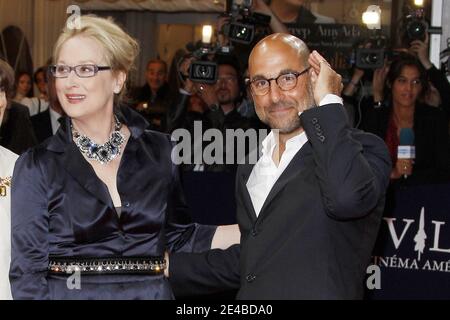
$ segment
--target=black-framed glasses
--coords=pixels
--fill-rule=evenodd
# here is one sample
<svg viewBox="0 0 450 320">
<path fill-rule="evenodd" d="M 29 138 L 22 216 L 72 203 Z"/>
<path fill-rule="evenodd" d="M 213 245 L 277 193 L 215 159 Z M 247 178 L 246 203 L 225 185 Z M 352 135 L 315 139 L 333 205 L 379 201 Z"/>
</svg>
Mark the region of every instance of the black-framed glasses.
<svg viewBox="0 0 450 320">
<path fill-rule="evenodd" d="M 76 75 L 81 78 L 87 78 L 95 76 L 99 71 L 109 70 L 112 68 L 107 66 L 99 66 L 92 64 L 83 64 L 81 65 L 73 66 L 73 67 L 65 65 L 56 65 L 50 66 L 50 71 L 55 78 L 67 78 L 73 69 L 75 71 Z"/>
<path fill-rule="evenodd" d="M 275 78 L 266 79 L 262 78 L 259 78 L 251 80 L 247 79 L 249 83 L 254 94 L 260 96 L 265 95 L 269 92 L 272 80 L 275 80 L 279 88 L 283 91 L 287 91 L 292 89 L 296 87 L 297 83 L 298 77 L 308 72 L 311 67 L 307 67 L 306 69 L 300 72 L 290 72 L 284 73 Z"/>
</svg>

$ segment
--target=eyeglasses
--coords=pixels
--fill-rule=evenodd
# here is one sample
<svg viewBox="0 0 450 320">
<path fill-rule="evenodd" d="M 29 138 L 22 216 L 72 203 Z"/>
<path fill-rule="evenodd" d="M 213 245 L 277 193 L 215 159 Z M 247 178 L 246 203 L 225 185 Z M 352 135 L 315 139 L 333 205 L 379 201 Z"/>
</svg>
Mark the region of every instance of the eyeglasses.
<svg viewBox="0 0 450 320">
<path fill-rule="evenodd" d="M 297 83 L 298 77 L 306 73 L 311 68 L 309 67 L 304 70 L 300 72 L 290 72 L 282 74 L 275 78 L 265 79 L 256 79 L 249 81 L 251 88 L 254 94 L 259 96 L 266 95 L 269 91 L 271 85 L 271 81 L 274 80 L 282 91 L 287 91 L 292 89 L 296 87 Z"/>
<path fill-rule="evenodd" d="M 99 72 L 97 71 L 110 70 L 112 67 L 104 66 L 99 66 L 92 64 L 84 64 L 78 65 L 73 67 L 65 65 L 56 65 L 50 66 L 50 71 L 55 78 L 67 78 L 73 69 L 77 76 L 81 78 L 87 78 L 95 76 Z"/>
</svg>

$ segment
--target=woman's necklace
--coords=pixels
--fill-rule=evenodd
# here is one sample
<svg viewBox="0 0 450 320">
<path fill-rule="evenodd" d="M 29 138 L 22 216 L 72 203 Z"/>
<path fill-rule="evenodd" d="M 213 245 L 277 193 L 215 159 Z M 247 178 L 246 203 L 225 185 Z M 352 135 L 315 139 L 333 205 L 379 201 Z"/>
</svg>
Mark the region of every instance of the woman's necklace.
<svg viewBox="0 0 450 320">
<path fill-rule="evenodd" d="M 119 155 L 121 154 L 121 147 L 125 141 L 125 137 L 120 131 L 122 127 L 121 123 L 115 115 L 115 123 L 114 130 L 111 134 L 110 139 L 106 143 L 102 144 L 98 144 L 93 141 L 88 137 L 79 133 L 79 132 L 74 129 L 73 125 L 71 125 L 72 134 L 75 142 L 80 151 L 88 158 L 99 162 L 102 164 L 107 164 Z"/>
</svg>

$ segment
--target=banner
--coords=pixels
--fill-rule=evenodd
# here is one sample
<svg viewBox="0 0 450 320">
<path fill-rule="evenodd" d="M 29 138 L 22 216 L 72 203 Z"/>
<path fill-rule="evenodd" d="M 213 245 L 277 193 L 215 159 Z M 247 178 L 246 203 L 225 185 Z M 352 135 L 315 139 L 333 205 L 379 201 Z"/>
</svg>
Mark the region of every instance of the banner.
<svg viewBox="0 0 450 320">
<path fill-rule="evenodd" d="M 366 296 L 370 299 L 450 299 L 450 183 L 441 185 L 399 188 L 388 201 L 371 262 L 381 268 L 381 288 L 368 291 Z"/>
<path fill-rule="evenodd" d="M 357 24 L 304 24 L 300 25 L 294 24 L 287 24 L 290 33 L 303 40 L 307 44 L 311 51 L 316 50 L 327 59 L 335 70 L 345 79 L 349 79 L 352 66 L 354 62 L 354 53 L 357 43 L 369 39 L 370 32 L 365 25 Z"/>
</svg>

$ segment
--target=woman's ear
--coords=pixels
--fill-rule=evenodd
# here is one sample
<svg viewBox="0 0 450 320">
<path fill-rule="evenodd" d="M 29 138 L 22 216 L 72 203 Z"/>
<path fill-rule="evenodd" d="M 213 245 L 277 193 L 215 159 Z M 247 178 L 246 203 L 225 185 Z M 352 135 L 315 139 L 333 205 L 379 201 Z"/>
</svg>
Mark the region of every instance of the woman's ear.
<svg viewBox="0 0 450 320">
<path fill-rule="evenodd" d="M 115 78 L 113 91 L 115 94 L 119 94 L 122 90 L 123 88 L 127 77 L 125 72 L 121 71 L 118 71 L 116 74 Z"/>
</svg>

